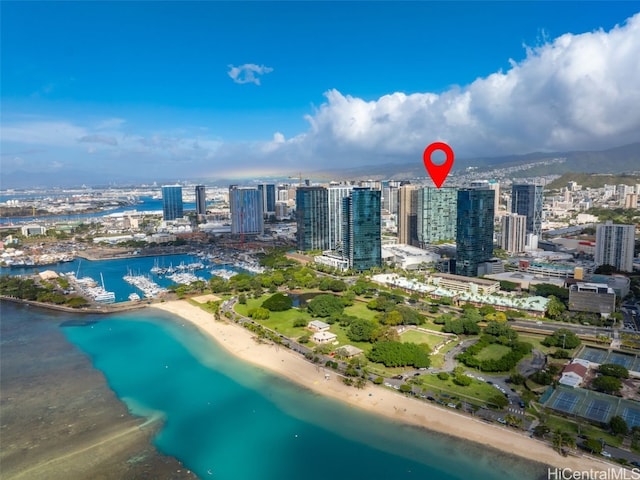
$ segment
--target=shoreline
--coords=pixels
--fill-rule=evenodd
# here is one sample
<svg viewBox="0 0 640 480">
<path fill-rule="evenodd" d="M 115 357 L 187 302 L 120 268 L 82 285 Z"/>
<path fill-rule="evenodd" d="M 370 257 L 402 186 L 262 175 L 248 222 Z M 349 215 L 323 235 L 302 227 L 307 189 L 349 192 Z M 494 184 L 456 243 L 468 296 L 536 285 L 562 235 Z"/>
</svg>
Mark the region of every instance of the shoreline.
<svg viewBox="0 0 640 480">
<path fill-rule="evenodd" d="M 325 378 L 324 368 L 310 363 L 297 354 L 286 348 L 275 348 L 272 344 L 256 342 L 253 334 L 241 326 L 222 320 L 215 320 L 212 315 L 183 299 L 148 306 L 177 316 L 189 322 L 235 357 L 276 374 L 312 391 L 377 415 L 381 415 L 392 420 L 465 440 L 553 468 L 568 468 L 574 471 L 604 471 L 623 467 L 586 456 L 562 456 L 545 443 L 531 438 L 520 432 L 494 425 L 448 410 L 433 405 L 369 383 L 363 390 L 344 385 L 334 371 L 327 371 L 329 378 Z"/>
</svg>

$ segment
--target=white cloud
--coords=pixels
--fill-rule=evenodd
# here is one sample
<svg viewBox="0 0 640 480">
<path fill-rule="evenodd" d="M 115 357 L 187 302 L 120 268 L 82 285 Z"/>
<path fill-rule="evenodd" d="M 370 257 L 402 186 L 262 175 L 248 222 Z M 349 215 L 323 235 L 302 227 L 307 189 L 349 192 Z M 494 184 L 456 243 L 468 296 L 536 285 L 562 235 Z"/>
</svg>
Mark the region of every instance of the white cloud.
<svg viewBox="0 0 640 480">
<path fill-rule="evenodd" d="M 448 141 L 459 156 L 478 156 L 560 150 L 605 148 L 640 141 L 640 13 L 608 32 L 600 30 L 578 35 L 566 34 L 549 43 L 526 49 L 526 58 L 519 62 L 511 62 L 511 68 L 476 80 L 468 86 L 453 88 L 441 94 L 425 93 L 406 94 L 397 92 L 369 101 L 332 90 L 325 93 L 326 102 L 306 117 L 310 125 L 309 130 L 296 138 L 304 145 L 295 145 L 290 141 L 270 146 L 280 146 L 280 151 L 295 148 L 302 155 L 357 161 L 379 158 L 412 158 L 419 155 L 427 144 L 437 140 Z"/>
<path fill-rule="evenodd" d="M 236 83 L 240 84 L 253 83 L 256 85 L 261 85 L 259 76 L 272 72 L 273 68 L 262 65 L 250 64 L 245 64 L 237 67 L 233 65 L 228 65 L 229 69 L 228 74 L 233 80 Z"/>
</svg>

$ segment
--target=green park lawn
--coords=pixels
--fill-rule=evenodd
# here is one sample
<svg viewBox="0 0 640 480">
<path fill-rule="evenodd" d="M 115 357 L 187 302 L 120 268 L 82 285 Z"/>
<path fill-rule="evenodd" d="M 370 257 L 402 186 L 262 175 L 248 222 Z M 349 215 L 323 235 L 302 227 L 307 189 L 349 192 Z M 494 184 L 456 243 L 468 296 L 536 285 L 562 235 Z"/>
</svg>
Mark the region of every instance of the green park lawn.
<svg viewBox="0 0 640 480">
<path fill-rule="evenodd" d="M 366 303 L 358 301 L 354 301 L 354 305 L 346 307 L 344 310 L 345 314 L 369 320 L 375 321 L 376 315 L 380 313 L 374 310 L 368 309 Z"/>
<path fill-rule="evenodd" d="M 303 318 L 307 323 L 315 319 L 323 321 L 323 318 L 314 318 L 308 313 L 306 309 L 298 309 L 294 307 L 288 310 L 280 312 L 270 312 L 270 317 L 266 320 L 260 320 L 259 323 L 289 338 L 298 338 L 306 333 L 312 336 L 313 332 L 304 327 L 293 327 L 293 324 L 296 319 Z M 348 339 L 345 328 L 340 327 L 337 323 L 330 326 L 330 332 L 336 334 L 339 345 L 345 345 L 350 344 L 366 351 L 371 348 L 371 344 L 367 342 L 353 342 Z M 244 316 L 248 316 L 248 312 L 254 308 L 260 307 L 265 300 L 271 296 L 271 294 L 266 294 L 257 299 L 251 298 L 247 300 L 247 305 L 236 304 L 235 307 L 236 312 Z M 350 313 L 351 315 L 360 316 L 356 313 Z M 370 312 L 363 303 L 364 309 Z"/>
<path fill-rule="evenodd" d="M 458 385 L 453 382 L 453 377 L 451 376 L 446 380 L 439 379 L 436 374 L 426 374 L 416 378 L 421 382 L 423 390 L 436 392 L 438 393 L 443 392 L 450 395 L 458 396 L 462 399 L 474 399 L 482 402 L 486 402 L 492 397 L 500 393 L 497 389 L 486 383 L 473 379 L 469 386 L 462 386 Z"/>
<path fill-rule="evenodd" d="M 474 357 L 481 361 L 488 360 L 496 360 L 501 358 L 510 352 L 512 348 L 495 343 L 489 345 L 483 349 Z"/>
<path fill-rule="evenodd" d="M 401 341 L 407 343 L 423 343 L 428 344 L 432 351 L 439 344 L 446 340 L 446 338 L 441 336 L 435 335 L 430 334 L 416 330 L 410 329 L 402 333 L 400 336 Z"/>
</svg>

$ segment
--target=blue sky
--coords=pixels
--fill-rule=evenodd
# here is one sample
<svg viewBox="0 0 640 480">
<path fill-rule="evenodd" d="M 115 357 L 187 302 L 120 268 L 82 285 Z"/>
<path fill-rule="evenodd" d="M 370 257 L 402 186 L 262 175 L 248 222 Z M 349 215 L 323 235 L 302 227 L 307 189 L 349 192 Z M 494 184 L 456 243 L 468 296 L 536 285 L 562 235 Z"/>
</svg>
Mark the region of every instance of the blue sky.
<svg viewBox="0 0 640 480">
<path fill-rule="evenodd" d="M 605 148 L 640 140 L 640 106 L 640 2 L 103 2 L 1 2 L 2 171 L 5 179 L 31 172 L 85 172 L 88 182 L 130 174 L 131 179 L 193 179 L 226 176 L 250 176 L 315 170 L 322 167 L 420 161 L 423 148 L 436 139 L 449 142 L 457 154 L 465 157 L 573 149 Z"/>
</svg>

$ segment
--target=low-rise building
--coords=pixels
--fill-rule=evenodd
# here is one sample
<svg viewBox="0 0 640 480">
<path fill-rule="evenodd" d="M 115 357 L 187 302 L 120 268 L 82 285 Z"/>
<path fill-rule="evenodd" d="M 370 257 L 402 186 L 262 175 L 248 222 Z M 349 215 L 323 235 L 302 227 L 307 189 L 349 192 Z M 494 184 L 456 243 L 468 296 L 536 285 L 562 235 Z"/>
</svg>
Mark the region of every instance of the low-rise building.
<svg viewBox="0 0 640 480">
<path fill-rule="evenodd" d="M 311 339 L 314 343 L 320 344 L 329 343 L 334 341 L 337 339 L 337 335 L 333 333 L 326 331 L 320 331 L 322 332 L 318 332 L 314 333 Z"/>
<path fill-rule="evenodd" d="M 591 283 L 579 282 L 572 285 L 569 290 L 569 310 L 596 313 L 603 315 L 609 315 L 615 311 L 616 294 L 612 288 L 605 284 L 599 283 Z"/>
<path fill-rule="evenodd" d="M 327 331 L 330 329 L 330 325 L 326 323 L 319 320 L 314 320 L 309 322 L 308 327 L 310 329 L 317 332 L 322 332 Z"/>
<path fill-rule="evenodd" d="M 584 382 L 588 369 L 582 364 L 577 362 L 573 362 L 566 365 L 563 370 L 559 383 L 569 386 L 573 388 L 577 387 Z"/>
</svg>

